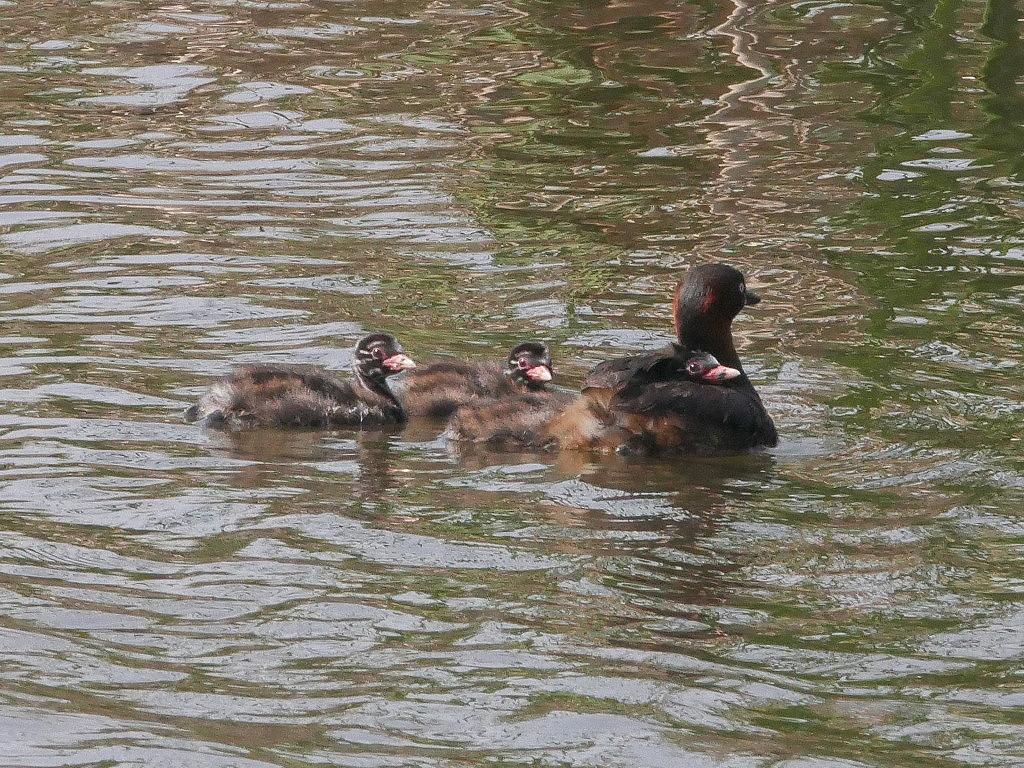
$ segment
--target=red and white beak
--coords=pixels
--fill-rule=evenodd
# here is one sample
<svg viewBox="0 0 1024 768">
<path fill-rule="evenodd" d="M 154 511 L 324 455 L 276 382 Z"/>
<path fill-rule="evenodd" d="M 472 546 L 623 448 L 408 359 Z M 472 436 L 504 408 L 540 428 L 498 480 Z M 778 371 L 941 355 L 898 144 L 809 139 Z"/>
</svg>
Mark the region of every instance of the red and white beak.
<svg viewBox="0 0 1024 768">
<path fill-rule="evenodd" d="M 701 380 L 711 383 L 716 383 L 736 378 L 743 374 L 740 370 L 719 364 L 701 373 Z"/>
<path fill-rule="evenodd" d="M 526 370 L 525 375 L 530 381 L 537 382 L 546 382 L 551 381 L 552 377 L 551 369 L 546 365 L 538 365 Z"/>
<path fill-rule="evenodd" d="M 415 368 L 416 364 L 412 359 L 404 354 L 397 354 L 383 360 L 381 364 L 388 370 L 394 372 L 398 372 Z"/>
</svg>

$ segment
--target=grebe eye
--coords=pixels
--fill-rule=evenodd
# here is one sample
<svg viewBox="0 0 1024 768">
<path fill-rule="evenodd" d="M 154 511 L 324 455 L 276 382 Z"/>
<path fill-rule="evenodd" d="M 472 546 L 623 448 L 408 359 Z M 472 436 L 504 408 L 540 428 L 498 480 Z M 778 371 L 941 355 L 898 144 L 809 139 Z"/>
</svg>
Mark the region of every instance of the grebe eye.
<svg viewBox="0 0 1024 768">
<path fill-rule="evenodd" d="M 530 362 L 525 359 L 521 358 L 518 361 L 518 367 L 521 369 L 526 369 L 531 367 Z"/>
<path fill-rule="evenodd" d="M 378 346 L 378 347 L 373 348 L 372 353 L 373 358 L 381 361 L 384 357 L 384 352 L 382 348 Z"/>
</svg>

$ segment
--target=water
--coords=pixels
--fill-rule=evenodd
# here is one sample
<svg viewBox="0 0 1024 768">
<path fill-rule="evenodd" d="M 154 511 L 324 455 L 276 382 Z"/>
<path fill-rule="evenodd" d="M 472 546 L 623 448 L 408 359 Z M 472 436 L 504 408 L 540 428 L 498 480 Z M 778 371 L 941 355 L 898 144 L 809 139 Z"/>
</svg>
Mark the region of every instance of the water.
<svg viewBox="0 0 1024 768">
<path fill-rule="evenodd" d="M 0 733 L 2 766 L 403 767 L 482 765 L 777 768 L 1024 766 L 1024 612 L 1020 364 L 1022 357 L 1024 58 L 1017 5 L 1009 0 L 725 3 L 370 2 L 60 3 L 2 0 L 0 71 L 0 399 Z M 742 354 L 783 436 L 779 449 L 758 457 L 635 464 L 584 457 L 456 455 L 424 424 L 399 433 L 214 435 L 180 423 L 181 411 L 236 361 L 287 360 L 346 366 L 352 341 L 367 329 L 396 330 L 412 355 L 494 356 L 527 337 L 551 342 L 560 381 L 573 386 L 595 362 L 667 339 L 669 288 L 688 264 L 714 259 L 737 264 L 766 299 L 736 323 Z"/>
</svg>

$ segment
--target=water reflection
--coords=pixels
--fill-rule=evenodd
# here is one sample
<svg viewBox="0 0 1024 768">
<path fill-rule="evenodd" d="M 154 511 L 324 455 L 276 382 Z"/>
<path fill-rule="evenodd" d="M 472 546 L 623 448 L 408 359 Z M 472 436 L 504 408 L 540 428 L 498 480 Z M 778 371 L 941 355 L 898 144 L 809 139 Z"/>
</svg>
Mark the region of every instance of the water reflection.
<svg viewBox="0 0 1024 768">
<path fill-rule="evenodd" d="M 1 673 L 0 730 L 11 765 L 108 764 L 434 766 L 465 764 L 794 767 L 1016 765 L 1023 741 L 1011 682 L 1019 673 L 1020 401 L 1021 319 L 1019 14 L 1013 2 L 542 3 L 217 2 L 196 6 L 90 4 L 66 14 L 47 0 L 0 4 L 4 13 L 0 143 L 0 384 Z M 751 457 L 636 464 L 615 457 L 455 454 L 427 423 L 392 433 L 203 433 L 179 420 L 185 405 L 233 364 L 260 359 L 347 367 L 352 343 L 369 327 L 398 331 L 413 356 L 497 357 L 524 337 L 548 339 L 568 387 L 598 361 L 666 340 L 670 288 L 684 266 L 714 257 L 740 265 L 767 299 L 736 323 L 742 355 L 783 433 L 779 450 Z"/>
</svg>

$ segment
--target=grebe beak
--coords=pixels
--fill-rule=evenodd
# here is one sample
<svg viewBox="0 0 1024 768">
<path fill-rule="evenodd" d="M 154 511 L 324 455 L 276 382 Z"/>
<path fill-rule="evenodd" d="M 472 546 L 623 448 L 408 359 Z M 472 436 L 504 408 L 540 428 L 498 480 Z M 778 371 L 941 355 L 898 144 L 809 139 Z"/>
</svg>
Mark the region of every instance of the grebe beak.
<svg viewBox="0 0 1024 768">
<path fill-rule="evenodd" d="M 538 365 L 527 370 L 525 374 L 528 379 L 535 382 L 549 382 L 552 378 L 552 373 L 550 368 L 545 365 Z"/>
<path fill-rule="evenodd" d="M 719 364 L 701 374 L 701 379 L 710 383 L 715 383 L 737 378 L 743 374 L 740 370 Z"/>
<path fill-rule="evenodd" d="M 404 354 L 397 354 L 383 360 L 382 365 L 390 371 L 397 372 L 415 368 L 416 364 L 412 359 Z"/>
</svg>

